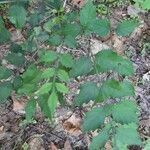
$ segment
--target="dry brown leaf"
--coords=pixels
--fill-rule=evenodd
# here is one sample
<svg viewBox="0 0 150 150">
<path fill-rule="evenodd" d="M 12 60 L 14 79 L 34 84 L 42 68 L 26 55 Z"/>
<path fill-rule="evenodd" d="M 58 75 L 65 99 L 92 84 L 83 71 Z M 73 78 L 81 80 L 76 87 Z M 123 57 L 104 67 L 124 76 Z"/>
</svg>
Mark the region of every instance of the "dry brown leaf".
<svg viewBox="0 0 150 150">
<path fill-rule="evenodd" d="M 69 140 L 66 140 L 65 144 L 64 142 L 64 149 L 67 150 L 72 150 L 71 144 L 70 144 Z"/>
<path fill-rule="evenodd" d="M 12 94 L 11 99 L 12 97 L 13 103 L 13 111 L 20 114 L 25 114 L 25 109 L 24 111 L 25 106 L 25 103 L 23 99 L 19 100 L 17 99 L 15 94 Z"/>
<path fill-rule="evenodd" d="M 84 5 L 85 1 L 86 0 L 73 0 L 71 1 L 73 5 L 75 5 L 79 7 L 82 7 Z"/>
<path fill-rule="evenodd" d="M 81 126 L 81 118 L 75 116 L 77 115 L 73 114 L 70 118 L 66 120 L 63 124 L 64 129 L 69 133 L 75 136 L 78 136 L 82 133 L 80 128 Z"/>
<path fill-rule="evenodd" d="M 50 145 L 50 150 L 58 150 L 58 149 L 52 141 Z"/>
<path fill-rule="evenodd" d="M 124 43 L 125 39 L 124 38 L 120 38 L 116 35 L 115 35 L 111 37 L 113 38 L 112 39 L 114 50 L 120 55 L 122 55 L 124 52 L 125 48 L 124 47 Z"/>
<path fill-rule="evenodd" d="M 4 126 L 0 126 L 0 133 L 2 133 L 4 129 Z"/>
</svg>

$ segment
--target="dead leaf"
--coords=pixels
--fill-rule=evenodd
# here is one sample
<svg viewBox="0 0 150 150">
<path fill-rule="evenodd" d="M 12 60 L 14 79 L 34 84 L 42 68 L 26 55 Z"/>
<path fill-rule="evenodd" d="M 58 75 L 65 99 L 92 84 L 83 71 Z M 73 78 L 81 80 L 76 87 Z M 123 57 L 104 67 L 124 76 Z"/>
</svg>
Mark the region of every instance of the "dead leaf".
<svg viewBox="0 0 150 150">
<path fill-rule="evenodd" d="M 4 129 L 4 126 L 0 126 L 0 133 L 2 133 Z"/>
<path fill-rule="evenodd" d="M 29 144 L 29 150 L 44 150 L 44 146 L 43 148 L 44 142 L 41 135 L 39 134 L 35 134 L 37 135 L 33 135 L 33 136 L 30 140 L 28 144 Z"/>
<path fill-rule="evenodd" d="M 25 103 L 23 98 L 22 97 L 19 101 L 14 93 L 13 95 L 12 93 L 11 99 L 12 97 L 13 103 L 13 111 L 20 114 L 25 114 L 25 109 L 24 111 L 25 107 Z"/>
<path fill-rule="evenodd" d="M 81 118 L 75 116 L 77 115 L 73 114 L 70 118 L 63 123 L 63 128 L 69 133 L 75 136 L 78 136 L 82 133 L 80 128 L 81 126 Z"/>
<path fill-rule="evenodd" d="M 114 50 L 120 55 L 122 55 L 124 53 L 125 47 L 124 49 L 124 44 L 125 38 L 120 38 L 116 35 L 114 35 L 113 37 L 112 35 L 112 39 Z"/>
<path fill-rule="evenodd" d="M 78 7 L 82 7 L 84 5 L 85 1 L 86 0 L 72 0 L 72 2 L 71 0 L 72 4 Z"/>
<path fill-rule="evenodd" d="M 50 150 L 58 150 L 58 149 L 52 141 L 50 145 Z"/>
<path fill-rule="evenodd" d="M 66 140 L 65 144 L 64 142 L 64 149 L 67 150 L 72 150 L 71 144 L 70 144 L 69 140 Z"/>
</svg>

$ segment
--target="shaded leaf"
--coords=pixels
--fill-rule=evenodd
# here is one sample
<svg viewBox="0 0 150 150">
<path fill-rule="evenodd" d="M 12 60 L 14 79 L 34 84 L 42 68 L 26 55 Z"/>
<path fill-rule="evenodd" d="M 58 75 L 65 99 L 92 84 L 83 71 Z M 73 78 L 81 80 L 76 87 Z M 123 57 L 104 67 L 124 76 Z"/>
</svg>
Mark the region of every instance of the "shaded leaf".
<svg viewBox="0 0 150 150">
<path fill-rule="evenodd" d="M 112 70 L 113 71 L 117 72 L 122 75 L 132 75 L 134 72 L 132 63 L 128 60 L 123 58 L 123 57 L 120 56 L 116 53 L 111 50 L 103 50 L 96 54 L 95 62 L 97 71 L 96 69 L 96 71 L 100 72 L 104 72 Z"/>
<path fill-rule="evenodd" d="M 94 108 L 89 112 L 87 112 L 85 118 L 84 116 L 84 121 L 82 127 L 85 132 L 87 132 L 95 130 L 101 126 L 104 122 L 104 120 L 106 116 L 106 115 L 102 108 Z"/>
<path fill-rule="evenodd" d="M 126 81 L 122 82 L 121 82 L 114 80 L 108 80 L 104 82 L 101 87 L 100 90 L 98 98 L 98 101 L 102 101 L 107 99 L 110 98 L 119 98 L 127 96 L 133 96 L 134 94 L 134 88 L 131 83 Z"/>
<path fill-rule="evenodd" d="M 0 67 L 0 80 L 9 78 L 13 73 L 13 72 L 5 67 L 1 66 Z"/>
<path fill-rule="evenodd" d="M 56 92 L 53 90 L 51 94 L 48 99 L 48 106 L 50 110 L 51 114 L 52 117 L 56 109 L 58 101 L 58 97 Z"/>
<path fill-rule="evenodd" d="M 79 58 L 80 59 L 75 60 L 73 67 L 72 65 L 72 70 L 70 72 L 70 76 L 72 77 L 76 77 L 84 75 L 87 75 L 92 69 L 92 62 L 90 58 L 89 57 L 85 57 L 83 56 Z"/>
<path fill-rule="evenodd" d="M 99 92 L 99 89 L 96 84 L 97 83 L 87 82 L 85 84 L 81 85 L 79 94 L 75 97 L 75 104 L 76 106 L 80 106 L 84 103 L 87 103 L 91 100 L 96 100 Z"/>
<path fill-rule="evenodd" d="M 91 144 L 90 143 L 90 148 L 88 149 L 93 150 L 99 150 L 99 149 L 104 147 L 106 143 L 109 139 L 109 131 L 111 127 L 110 124 L 107 124 L 100 132 L 97 136 L 93 138 Z"/>
<path fill-rule="evenodd" d="M 116 148 L 119 149 L 123 146 L 127 146 L 126 147 L 130 145 L 139 145 L 141 144 L 141 140 L 137 131 L 137 125 L 135 124 L 129 124 L 127 125 L 123 125 L 120 127 L 116 129 L 116 133 L 114 137 L 114 140 Z"/>
<path fill-rule="evenodd" d="M 27 13 L 26 11 L 22 6 L 18 5 L 14 5 L 10 7 L 9 12 L 9 19 L 15 26 L 15 27 L 20 29 L 20 28 L 24 27 L 25 23 L 26 23 L 26 19 Z"/>
<path fill-rule="evenodd" d="M 27 121 L 31 121 L 33 116 L 34 116 L 36 108 L 36 101 L 33 99 L 32 99 L 28 101 L 25 107 L 26 115 L 26 119 Z"/>
<path fill-rule="evenodd" d="M 126 36 L 133 32 L 136 27 L 138 26 L 138 22 L 134 20 L 125 20 L 120 23 L 118 25 L 116 29 L 116 33 L 120 36 Z"/>
<path fill-rule="evenodd" d="M 137 104 L 136 106 L 135 102 L 127 100 L 125 100 L 117 104 L 115 104 L 112 110 L 113 121 L 114 119 L 117 122 L 124 124 L 133 123 L 131 122 L 137 123 L 138 121 L 138 116 L 137 111 L 138 113 Z"/>
</svg>

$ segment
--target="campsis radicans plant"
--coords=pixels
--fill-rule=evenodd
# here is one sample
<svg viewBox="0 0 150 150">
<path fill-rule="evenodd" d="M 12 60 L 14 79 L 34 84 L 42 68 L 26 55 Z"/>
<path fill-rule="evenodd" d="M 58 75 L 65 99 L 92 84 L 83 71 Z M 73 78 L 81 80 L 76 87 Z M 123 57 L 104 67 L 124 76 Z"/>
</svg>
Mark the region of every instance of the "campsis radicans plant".
<svg viewBox="0 0 150 150">
<path fill-rule="evenodd" d="M 102 37 L 109 35 L 113 30 L 119 36 L 127 36 L 138 26 L 138 22 L 132 19 L 126 20 L 122 20 L 115 29 L 111 29 L 111 24 L 109 20 L 105 18 L 99 18 L 96 14 L 96 7 L 92 1 L 87 1 L 85 5 L 78 11 L 65 12 L 61 0 L 46 0 L 37 4 L 38 9 L 34 6 L 34 2 L 26 0 L 22 2 L 12 2 L 9 6 L 7 20 L 0 16 L 0 44 L 10 44 L 10 51 L 3 59 L 7 61 L 7 63 L 13 65 L 15 69 L 8 69 L 3 61 L 1 61 L 0 72 L 0 102 L 4 104 L 14 90 L 20 96 L 25 95 L 29 100 L 26 105 L 26 119 L 29 123 L 34 117 L 37 104 L 38 104 L 45 117 L 52 118 L 55 112 L 58 103 L 63 104 L 65 103 L 64 96 L 69 90 L 67 84 L 71 78 L 75 78 L 81 76 L 86 76 L 96 74 L 101 74 L 105 72 L 114 72 L 123 77 L 132 76 L 134 73 L 133 65 L 129 60 L 119 55 L 111 49 L 105 49 L 99 52 L 92 57 L 86 56 L 82 56 L 78 59 L 74 58 L 69 54 L 64 53 L 62 54 L 55 51 L 56 46 L 64 45 L 70 48 L 78 47 L 77 37 L 82 36 L 89 36 L 93 34 Z M 106 142 L 110 142 L 114 150 L 126 150 L 131 145 L 141 145 L 140 137 L 137 131 L 138 125 L 138 108 L 134 100 L 129 100 L 129 97 L 134 96 L 134 88 L 132 83 L 125 79 L 118 81 L 114 79 L 109 79 L 102 83 L 86 82 L 80 86 L 80 92 L 75 96 L 74 105 L 80 107 L 85 103 L 90 101 L 94 101 L 94 105 L 90 112 L 86 113 L 82 127 L 83 132 L 98 131 L 98 135 L 93 138 L 90 146 L 90 150 L 97 150 L 105 147 Z M 5 21 L 9 22 L 15 27 L 17 31 L 25 31 L 25 40 L 20 43 L 15 43 L 11 41 L 11 34 L 5 26 Z M 109 99 L 118 99 L 120 102 L 113 104 L 109 104 L 99 107 L 96 105 Z M 41 48 L 42 44 L 46 45 L 50 45 L 51 48 Z M 20 72 L 21 68 L 25 68 L 23 72 Z M 32 8 L 32 11 L 29 11 L 28 7 Z M 27 55 L 33 59 L 28 59 Z"/>
</svg>

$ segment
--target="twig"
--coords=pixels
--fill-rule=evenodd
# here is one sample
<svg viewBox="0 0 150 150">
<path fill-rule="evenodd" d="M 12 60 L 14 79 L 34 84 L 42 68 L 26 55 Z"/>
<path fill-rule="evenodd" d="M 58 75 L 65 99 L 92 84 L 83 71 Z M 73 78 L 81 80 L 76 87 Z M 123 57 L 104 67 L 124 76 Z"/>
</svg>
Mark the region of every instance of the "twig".
<svg viewBox="0 0 150 150">
<path fill-rule="evenodd" d="M 67 1 L 68 0 L 65 0 L 63 6 L 63 8 L 65 8 Z"/>
</svg>

